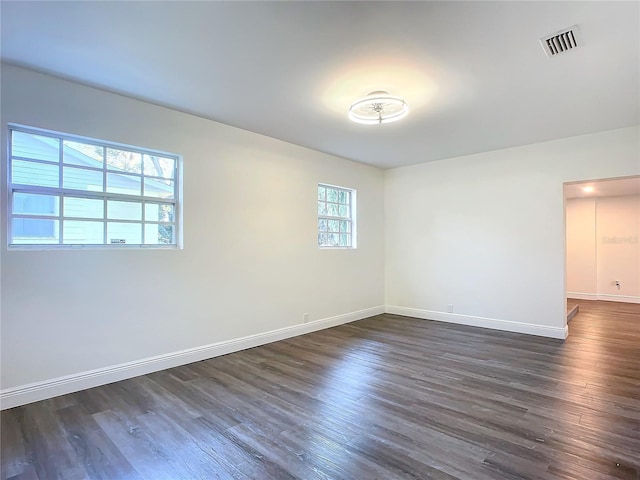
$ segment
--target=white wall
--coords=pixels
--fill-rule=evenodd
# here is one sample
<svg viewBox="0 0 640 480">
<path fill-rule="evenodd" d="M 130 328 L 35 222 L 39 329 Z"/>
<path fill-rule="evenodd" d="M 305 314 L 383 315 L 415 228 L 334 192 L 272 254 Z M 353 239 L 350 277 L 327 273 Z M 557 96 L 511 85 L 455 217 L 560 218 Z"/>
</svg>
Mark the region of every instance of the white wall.
<svg viewBox="0 0 640 480">
<path fill-rule="evenodd" d="M 596 206 L 594 198 L 577 198 L 566 200 L 566 250 L 567 266 L 566 270 L 567 286 L 567 297 L 576 299 L 575 292 L 591 295 L 595 295 L 597 291 L 596 237 L 596 226 L 595 222 Z"/>
<path fill-rule="evenodd" d="M 617 197 L 572 198 L 566 200 L 567 242 L 567 297 L 590 300 L 605 300 L 623 302 L 640 303 L 640 196 L 636 195 L 617 196 Z M 616 279 L 621 283 L 619 289 L 615 284 Z"/>
<path fill-rule="evenodd" d="M 2 149 L 1 341 L 2 390 L 55 378 L 300 324 L 306 311 L 312 321 L 377 307 L 382 312 L 384 293 L 383 174 L 381 170 L 182 113 L 11 66 L 2 65 L 2 145 L 6 144 L 7 122 L 22 124 L 182 154 L 184 158 L 184 250 L 162 250 L 8 251 L 6 235 L 6 149 Z M 358 201 L 358 248 L 354 250 L 318 250 L 317 245 L 317 182 L 357 188 Z"/>
<path fill-rule="evenodd" d="M 640 196 L 636 195 L 626 196 L 568 199 L 566 203 L 567 243 L 567 294 L 568 298 L 603 300 L 640 303 Z M 619 289 L 615 284 L 615 280 L 620 282 Z"/>
<path fill-rule="evenodd" d="M 625 196 L 598 198 L 596 202 L 597 250 L 598 294 L 604 299 L 616 301 L 625 301 L 640 303 L 640 245 L 639 241 L 640 227 L 640 196 Z M 620 283 L 620 289 L 614 284 L 617 279 Z"/>
<path fill-rule="evenodd" d="M 563 336 L 566 327 L 565 294 L 565 240 L 563 182 L 634 175 L 640 173 L 640 132 L 638 127 L 627 128 L 410 166 L 387 171 L 385 176 L 386 260 L 386 304 L 389 311 L 552 336 Z M 453 305 L 453 315 L 447 312 L 448 303 Z"/>
</svg>

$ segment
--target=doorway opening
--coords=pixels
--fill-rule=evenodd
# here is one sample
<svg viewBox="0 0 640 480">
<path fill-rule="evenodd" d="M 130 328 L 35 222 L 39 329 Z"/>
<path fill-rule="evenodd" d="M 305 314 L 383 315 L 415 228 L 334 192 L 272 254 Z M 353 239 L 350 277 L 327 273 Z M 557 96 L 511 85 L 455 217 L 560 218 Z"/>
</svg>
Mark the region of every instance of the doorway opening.
<svg viewBox="0 0 640 480">
<path fill-rule="evenodd" d="M 567 323 L 579 313 L 580 305 L 586 302 L 602 301 L 640 304 L 640 176 L 564 183 L 565 229 L 565 296 L 567 307 Z"/>
</svg>

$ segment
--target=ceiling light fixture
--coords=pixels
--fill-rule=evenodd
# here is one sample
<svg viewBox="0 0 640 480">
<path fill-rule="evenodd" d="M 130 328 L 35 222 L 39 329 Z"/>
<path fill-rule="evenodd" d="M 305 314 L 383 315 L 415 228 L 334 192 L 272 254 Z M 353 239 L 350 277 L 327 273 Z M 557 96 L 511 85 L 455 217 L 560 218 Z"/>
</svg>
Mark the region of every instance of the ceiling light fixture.
<svg viewBox="0 0 640 480">
<path fill-rule="evenodd" d="M 390 123 L 402 119 L 408 114 L 409 110 L 408 106 L 402 98 L 391 96 L 387 91 L 375 91 L 352 104 L 348 111 L 349 118 L 356 123 L 373 125 L 377 124 Z"/>
<path fill-rule="evenodd" d="M 594 187 L 590 186 L 587 186 L 582 188 L 582 190 L 586 193 L 590 193 L 594 191 Z"/>
</svg>

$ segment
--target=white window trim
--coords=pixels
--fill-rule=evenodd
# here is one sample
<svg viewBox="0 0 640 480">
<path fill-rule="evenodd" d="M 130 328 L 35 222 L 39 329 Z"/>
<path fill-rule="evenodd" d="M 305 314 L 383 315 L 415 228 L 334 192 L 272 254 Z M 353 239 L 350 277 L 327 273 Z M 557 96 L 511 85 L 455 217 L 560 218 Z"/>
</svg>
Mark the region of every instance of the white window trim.
<svg viewBox="0 0 640 480">
<path fill-rule="evenodd" d="M 66 133 L 13 123 L 9 123 L 7 135 L 7 212 L 7 250 L 48 250 L 65 249 L 69 250 L 138 249 L 151 249 L 174 250 L 182 249 L 182 156 L 172 153 Z M 167 178 L 108 169 L 105 157 L 102 169 L 63 162 L 63 148 L 60 147 L 58 163 L 60 184 L 56 187 L 32 186 L 12 183 L 12 135 L 14 131 L 57 138 L 62 144 L 64 140 L 139 153 L 175 159 L 174 182 L 174 199 L 167 199 L 137 195 L 104 192 L 90 192 L 62 187 L 62 170 L 64 166 L 103 172 L 103 185 L 106 185 L 106 174 L 116 173 L 141 177 L 142 181 L 146 178 L 168 180 Z M 107 200 L 124 201 L 133 201 L 141 203 L 141 220 L 128 220 L 112 219 L 111 221 L 119 223 L 140 223 L 142 227 L 142 239 L 144 243 L 145 224 L 162 224 L 166 222 L 144 221 L 146 203 L 161 204 L 171 204 L 174 208 L 174 221 L 169 223 L 174 225 L 174 244 L 117 244 L 107 243 Z M 104 244 L 64 244 L 62 232 L 59 233 L 59 243 L 23 244 L 19 243 L 15 244 L 11 243 L 12 238 L 13 218 L 45 219 L 59 221 L 59 229 L 62 230 L 63 222 L 79 220 L 99 221 L 104 223 Z M 45 194 L 59 197 L 58 216 L 53 216 L 13 214 L 13 193 Z M 104 199 L 104 213 L 102 218 L 64 217 L 64 196 L 69 196 L 77 198 Z M 16 156 L 15 159 L 50 165 L 57 164 L 53 162 Z"/>
<path fill-rule="evenodd" d="M 352 250 L 357 249 L 357 189 L 321 182 L 316 185 L 316 200 L 318 187 L 325 187 L 350 192 L 350 218 L 346 219 L 343 217 L 335 217 L 317 214 L 316 227 L 316 243 L 318 248 L 322 250 Z M 317 241 L 317 235 L 322 232 L 318 231 L 317 221 L 321 219 L 334 220 L 347 220 L 350 222 L 351 238 L 351 246 L 329 246 L 319 245 Z"/>
</svg>

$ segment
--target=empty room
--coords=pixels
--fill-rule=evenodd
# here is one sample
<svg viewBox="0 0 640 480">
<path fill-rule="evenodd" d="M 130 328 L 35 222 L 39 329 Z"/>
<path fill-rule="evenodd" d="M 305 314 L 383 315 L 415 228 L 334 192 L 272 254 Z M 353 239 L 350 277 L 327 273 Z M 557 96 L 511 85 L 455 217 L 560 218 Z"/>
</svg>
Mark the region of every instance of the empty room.
<svg viewBox="0 0 640 480">
<path fill-rule="evenodd" d="M 424 1 L 0 1 L 0 360 L 1 480 L 343 479 L 347 480 L 640 479 L 640 1 Z"/>
</svg>

